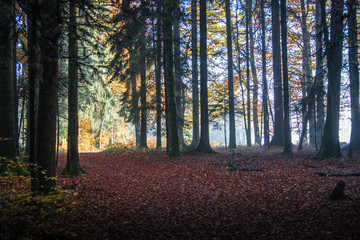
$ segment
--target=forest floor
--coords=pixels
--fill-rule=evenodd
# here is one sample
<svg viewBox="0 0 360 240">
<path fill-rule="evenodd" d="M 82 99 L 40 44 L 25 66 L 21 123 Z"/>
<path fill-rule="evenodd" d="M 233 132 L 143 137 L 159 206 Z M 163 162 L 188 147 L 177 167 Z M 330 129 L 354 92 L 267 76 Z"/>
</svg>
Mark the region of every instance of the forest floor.
<svg viewBox="0 0 360 240">
<path fill-rule="evenodd" d="M 200 155 L 185 153 L 180 157 L 169 159 L 163 151 L 151 150 L 138 152 L 128 151 L 113 151 L 109 153 L 80 153 L 81 164 L 90 174 L 79 176 L 58 176 L 58 183 L 62 188 L 77 192 L 72 201 L 78 202 L 76 209 L 64 211 L 60 216 L 49 220 L 48 224 L 55 230 L 74 233 L 73 239 L 360 239 L 360 177 L 320 177 L 315 172 L 337 173 L 360 172 L 360 154 L 351 159 L 345 157 L 338 159 L 314 159 L 315 150 L 308 148 L 302 151 L 296 151 L 291 155 L 281 155 L 282 148 L 242 147 L 234 151 L 218 149 L 219 154 Z M 337 201 L 329 201 L 329 193 L 340 179 L 346 182 L 345 193 L 350 197 Z M 61 155 L 58 166 L 59 173 L 65 165 L 65 155 Z M 242 171 L 259 169 L 264 171 Z"/>
</svg>

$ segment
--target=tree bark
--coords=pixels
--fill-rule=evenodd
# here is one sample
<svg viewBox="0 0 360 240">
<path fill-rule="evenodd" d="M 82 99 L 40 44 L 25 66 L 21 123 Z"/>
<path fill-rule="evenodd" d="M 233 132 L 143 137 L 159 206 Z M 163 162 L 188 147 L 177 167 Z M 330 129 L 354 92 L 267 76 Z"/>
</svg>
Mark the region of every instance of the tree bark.
<svg viewBox="0 0 360 240">
<path fill-rule="evenodd" d="M 77 30 L 77 9 L 75 1 L 70 1 L 69 6 L 69 44 L 68 49 L 69 53 L 68 68 L 68 121 L 67 162 L 62 174 L 67 175 L 72 175 L 81 174 L 86 172 L 81 166 L 79 160 L 78 138 L 79 134 L 78 111 L 78 52 L 77 37 L 78 39 Z"/>
<path fill-rule="evenodd" d="M 226 14 L 226 21 L 227 41 L 227 45 L 228 67 L 228 78 L 229 100 L 229 148 L 232 149 L 236 149 L 236 135 L 235 118 L 234 97 L 233 76 L 233 65 L 232 44 L 232 33 L 230 9 L 230 0 L 226 0 L 225 2 Z"/>
<path fill-rule="evenodd" d="M 323 158 L 327 158 L 332 157 L 336 158 L 342 156 L 339 140 L 339 126 L 340 104 L 340 84 L 341 80 L 342 58 L 343 32 L 343 16 L 344 0 L 333 0 L 331 3 L 331 26 L 330 31 L 331 38 L 329 42 L 325 28 L 325 34 L 328 74 L 328 83 L 327 112 L 324 133 L 319 151 L 316 153 L 316 157 Z M 325 27 L 325 1 L 323 0 L 322 7 L 322 23 Z"/>
<path fill-rule="evenodd" d="M 199 85 L 198 74 L 198 50 L 197 43 L 198 45 L 197 28 L 197 0 L 191 0 L 191 37 L 192 59 L 192 94 L 193 114 L 192 118 L 193 122 L 193 137 L 191 145 L 196 148 L 198 145 L 200 140 L 199 131 L 199 88 L 198 83 Z"/>
<path fill-rule="evenodd" d="M 141 38 L 144 43 L 141 45 L 140 50 L 140 92 L 141 114 L 140 135 L 140 148 L 147 148 L 147 104 L 146 97 L 147 99 L 146 71 L 146 42 L 145 31 L 146 33 L 145 25 L 146 23 L 144 14 L 146 6 L 144 1 L 141 2 L 141 3 L 143 10 L 142 15 L 142 21 L 143 25 L 140 31 L 141 31 Z"/>
<path fill-rule="evenodd" d="M 280 31 L 279 8 L 279 0 L 271 0 L 272 22 L 272 33 L 273 55 L 273 67 L 274 89 L 274 110 L 275 114 L 274 129 L 274 135 L 271 141 L 271 145 L 276 146 L 284 146 L 284 122 L 283 113 L 284 115 L 283 103 L 281 69 L 280 39 Z"/>
<path fill-rule="evenodd" d="M 161 105 L 161 68 L 162 64 L 161 51 L 161 30 L 162 26 L 160 17 L 162 13 L 161 8 L 161 1 L 158 1 L 157 10 L 158 15 L 156 27 L 157 29 L 156 50 L 156 61 L 155 72 L 156 84 L 156 148 L 159 149 L 161 148 L 161 116 L 162 112 Z"/>
<path fill-rule="evenodd" d="M 267 146 L 269 145 L 269 124 L 268 103 L 268 89 L 266 73 L 266 43 L 266 36 L 265 15 L 265 5 L 264 0 L 262 0 L 261 3 L 261 27 L 262 33 L 261 37 L 262 41 L 262 73 L 263 93 L 263 97 L 262 102 L 263 108 L 264 128 L 264 145 Z"/>
<path fill-rule="evenodd" d="M 197 151 L 203 153 L 214 153 L 210 145 L 209 134 L 209 125 L 208 102 L 208 93 L 207 80 L 208 76 L 207 69 L 207 23 L 206 0 L 200 0 L 200 89 L 201 121 L 201 125 L 200 142 Z"/>
<path fill-rule="evenodd" d="M 165 78 L 166 90 L 167 112 L 168 143 L 169 153 L 169 157 L 176 157 L 180 155 L 179 146 L 178 136 L 176 100 L 175 91 L 175 82 L 173 70 L 174 65 L 173 60 L 173 43 L 172 39 L 173 35 L 172 30 L 173 23 L 172 22 L 172 11 L 174 6 L 173 1 L 169 0 L 165 0 L 164 3 L 163 26 L 164 42 L 164 48 Z"/>
<path fill-rule="evenodd" d="M 349 51 L 348 49 L 349 61 L 350 92 L 351 100 L 351 116 L 352 122 L 351 135 L 350 146 L 348 154 L 351 158 L 353 155 L 353 150 L 360 151 L 360 118 L 359 95 L 359 71 L 358 62 L 357 29 L 357 8 L 356 0 L 348 0 L 347 5 L 349 17 L 348 16 L 349 36 Z"/>
<path fill-rule="evenodd" d="M 249 42 L 249 33 L 250 17 L 251 17 L 250 13 L 252 5 L 252 1 L 250 0 L 246 0 L 246 51 L 246 81 L 247 101 L 247 123 L 246 134 L 247 146 L 251 146 L 251 102 L 250 91 L 251 93 L 250 86 L 250 63 Z"/>
</svg>

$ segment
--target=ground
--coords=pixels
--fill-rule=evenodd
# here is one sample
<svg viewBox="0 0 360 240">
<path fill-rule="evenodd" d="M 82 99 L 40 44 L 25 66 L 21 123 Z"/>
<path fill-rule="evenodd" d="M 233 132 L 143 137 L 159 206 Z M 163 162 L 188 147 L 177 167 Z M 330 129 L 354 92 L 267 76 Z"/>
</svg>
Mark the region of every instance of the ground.
<svg viewBox="0 0 360 240">
<path fill-rule="evenodd" d="M 284 156 L 281 148 L 268 149 L 259 147 L 251 148 L 243 147 L 234 151 L 218 150 L 219 154 L 201 155 L 184 153 L 182 157 L 169 159 L 163 151 L 152 150 L 140 152 L 129 151 L 106 153 L 80 153 L 80 163 L 90 174 L 72 177 L 59 176 L 58 183 L 63 188 L 77 193 L 72 200 L 78 202 L 76 210 L 63 212 L 59 217 L 50 220 L 49 224 L 55 229 L 74 233 L 74 239 L 360 239 L 360 177 L 320 177 L 315 172 L 360 172 L 360 159 L 358 155 L 351 159 L 346 157 L 338 159 L 313 159 L 315 150 L 307 149 Z M 350 198 L 337 201 L 329 201 L 329 193 L 340 179 L 346 182 L 345 192 Z M 58 172 L 65 166 L 65 154 L 59 159 Z M 265 171 L 239 171 L 239 169 L 262 169 Z"/>
</svg>

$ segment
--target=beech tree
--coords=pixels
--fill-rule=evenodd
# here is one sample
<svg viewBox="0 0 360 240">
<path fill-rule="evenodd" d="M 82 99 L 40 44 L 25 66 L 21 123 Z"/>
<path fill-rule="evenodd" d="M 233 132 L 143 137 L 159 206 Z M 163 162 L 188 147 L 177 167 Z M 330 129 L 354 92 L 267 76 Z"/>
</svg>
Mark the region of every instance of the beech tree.
<svg viewBox="0 0 360 240">
<path fill-rule="evenodd" d="M 226 16 L 226 23 L 227 41 L 227 45 L 228 67 L 228 77 L 229 99 L 229 148 L 233 148 L 232 149 L 236 148 L 236 135 L 235 120 L 234 99 L 233 75 L 233 65 L 232 44 L 232 28 L 230 10 L 230 0 L 226 0 L 225 2 Z"/>
<path fill-rule="evenodd" d="M 341 79 L 342 59 L 343 37 L 343 20 L 344 0 L 333 0 L 331 3 L 330 38 L 328 32 L 325 17 L 325 0 L 321 0 L 322 18 L 322 24 L 324 27 L 324 35 L 326 47 L 328 76 L 327 111 L 324 132 L 319 150 L 315 156 L 320 158 L 339 157 L 342 155 L 339 141 L 339 126 L 340 104 L 340 85 Z"/>
</svg>

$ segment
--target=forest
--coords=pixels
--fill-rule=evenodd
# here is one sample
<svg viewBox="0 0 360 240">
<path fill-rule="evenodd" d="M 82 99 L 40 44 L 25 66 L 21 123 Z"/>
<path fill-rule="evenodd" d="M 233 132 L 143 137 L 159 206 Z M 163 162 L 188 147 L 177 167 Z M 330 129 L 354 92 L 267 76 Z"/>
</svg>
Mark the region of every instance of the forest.
<svg viewBox="0 0 360 240">
<path fill-rule="evenodd" d="M 0 239 L 328 239 L 360 239 L 360 147 L 359 62 L 360 25 L 359 0 L 103 0 L 0 0 Z"/>
</svg>

